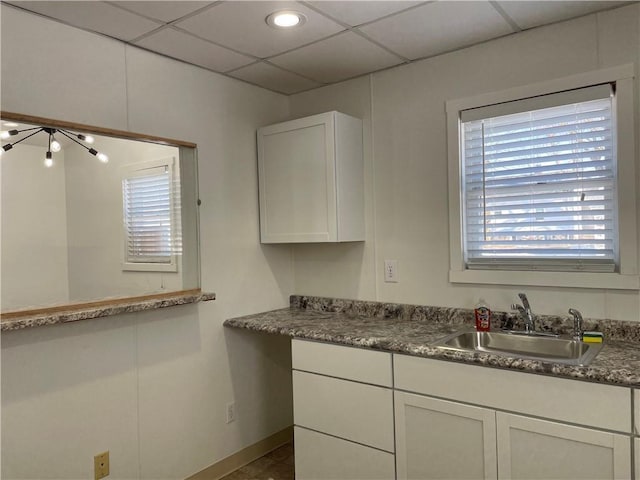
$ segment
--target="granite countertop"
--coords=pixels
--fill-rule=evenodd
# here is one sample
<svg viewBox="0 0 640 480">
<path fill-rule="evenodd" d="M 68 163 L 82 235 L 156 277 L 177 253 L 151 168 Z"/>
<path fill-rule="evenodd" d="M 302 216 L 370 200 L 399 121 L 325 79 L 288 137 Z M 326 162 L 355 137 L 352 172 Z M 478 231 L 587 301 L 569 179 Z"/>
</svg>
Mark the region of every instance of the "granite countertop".
<svg viewBox="0 0 640 480">
<path fill-rule="evenodd" d="M 434 341 L 463 328 L 472 326 L 472 310 L 355 301 L 314 297 L 291 296 L 291 307 L 225 320 L 225 326 L 351 346 L 381 350 L 390 352 L 520 371 L 616 385 L 640 387 L 640 325 L 633 322 L 623 322 L 586 320 L 587 329 L 605 332 L 605 346 L 589 366 L 572 366 L 526 359 L 505 357 L 486 353 L 452 351 L 430 346 Z M 565 320 L 559 317 L 539 316 L 539 323 L 544 330 L 553 330 L 564 334 L 567 327 Z M 496 314 L 500 323 L 515 322 L 509 314 Z"/>
<path fill-rule="evenodd" d="M 72 322 L 116 315 L 151 310 L 206 301 L 216 300 L 215 294 L 193 290 L 180 292 L 173 294 L 161 294 L 154 298 L 146 297 L 116 299 L 93 303 L 56 307 L 30 313 L 20 314 L 21 312 L 0 315 L 0 331 L 5 332 Z"/>
</svg>

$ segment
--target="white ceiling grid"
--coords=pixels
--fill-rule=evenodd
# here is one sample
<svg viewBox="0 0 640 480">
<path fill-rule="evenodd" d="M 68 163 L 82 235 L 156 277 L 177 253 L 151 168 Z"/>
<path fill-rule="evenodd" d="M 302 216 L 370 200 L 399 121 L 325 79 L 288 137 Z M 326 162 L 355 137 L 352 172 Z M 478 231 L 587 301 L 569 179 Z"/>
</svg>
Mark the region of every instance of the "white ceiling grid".
<svg viewBox="0 0 640 480">
<path fill-rule="evenodd" d="M 631 3 L 627 1 L 477 1 L 407 1 L 401 0 L 283 1 L 35 1 L 11 0 L 5 3 L 87 30 L 106 35 L 140 47 L 284 94 L 292 94 L 405 63 L 451 51 L 523 30 Z M 297 10 L 308 18 L 303 26 L 289 30 L 273 29 L 264 20 L 272 12 L 283 9 Z"/>
</svg>

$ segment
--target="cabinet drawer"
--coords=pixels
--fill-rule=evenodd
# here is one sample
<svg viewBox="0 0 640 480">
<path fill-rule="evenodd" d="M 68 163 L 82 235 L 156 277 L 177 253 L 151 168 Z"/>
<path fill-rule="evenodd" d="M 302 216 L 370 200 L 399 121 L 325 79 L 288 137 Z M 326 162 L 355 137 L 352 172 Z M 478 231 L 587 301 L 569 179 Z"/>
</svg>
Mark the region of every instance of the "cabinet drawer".
<svg viewBox="0 0 640 480">
<path fill-rule="evenodd" d="M 630 389 L 626 388 L 489 368 L 394 354 L 394 388 L 465 402 L 573 423 L 624 432 L 631 432 L 631 400 Z"/>
<path fill-rule="evenodd" d="M 394 451 L 392 390 L 303 372 L 293 371 L 294 425 L 304 427 L 381 449 L 390 452 Z"/>
<path fill-rule="evenodd" d="M 294 369 L 316 373 L 388 387 L 392 386 L 391 354 L 382 352 L 315 342 L 298 340 L 294 339 L 292 343 L 292 365 Z"/>
<path fill-rule="evenodd" d="M 394 458 L 392 454 L 298 427 L 294 428 L 295 455 L 295 471 L 297 480 L 326 479 L 344 480 L 377 479 L 393 480 L 395 475 L 394 468 Z"/>
<path fill-rule="evenodd" d="M 634 414 L 635 422 L 635 434 L 640 436 L 640 390 L 636 389 L 634 391 L 634 402 L 635 410 Z M 638 460 L 639 465 L 638 469 L 640 470 L 640 458 L 637 457 L 637 462 Z"/>
</svg>

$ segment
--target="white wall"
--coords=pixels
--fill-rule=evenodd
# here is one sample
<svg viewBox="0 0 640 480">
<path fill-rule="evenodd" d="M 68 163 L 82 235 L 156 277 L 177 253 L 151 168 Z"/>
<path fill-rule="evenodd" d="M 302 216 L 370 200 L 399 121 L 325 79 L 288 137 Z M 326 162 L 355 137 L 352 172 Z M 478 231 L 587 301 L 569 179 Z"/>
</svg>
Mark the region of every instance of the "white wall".
<svg viewBox="0 0 640 480">
<path fill-rule="evenodd" d="M 69 303 L 69 290 L 67 278 L 67 218 L 65 206 L 65 160 L 63 152 L 56 154 L 56 168 L 46 168 L 43 164 L 44 148 L 21 144 L 3 155 L 0 161 L 2 183 L 1 188 L 1 241 L 2 287 L 0 298 L 1 310 L 7 311 Z"/>
<path fill-rule="evenodd" d="M 152 293 L 182 290 L 182 266 L 179 260 L 177 272 L 154 272 L 126 271 L 122 270 L 123 232 L 122 167 L 147 161 L 174 157 L 174 174 L 179 177 L 179 148 L 150 143 L 103 137 L 97 137 L 95 148 L 109 155 L 109 162 L 105 164 L 88 154 L 86 150 L 76 145 L 66 148 L 66 161 L 67 217 L 69 248 L 69 295 L 72 302 L 87 301 L 106 297 L 143 295 Z"/>
<path fill-rule="evenodd" d="M 507 310 L 519 291 L 526 291 L 536 313 L 565 314 L 569 306 L 580 309 L 586 317 L 640 321 L 640 297 L 638 291 L 452 284 L 448 282 L 449 256 L 448 198 L 445 101 L 528 84 L 630 62 L 640 64 L 640 7 L 638 4 L 512 35 L 459 51 L 371 75 L 371 84 L 362 78 L 292 96 L 291 111 L 293 117 L 335 109 L 364 118 L 365 130 L 366 199 L 367 240 L 364 245 L 298 246 L 294 248 L 296 293 L 445 306 L 472 307 L 480 296 L 497 309 Z M 383 259 L 398 259 L 399 283 L 383 283 Z M 636 77 L 636 118 L 639 103 Z"/>
<path fill-rule="evenodd" d="M 2 4 L 2 110 L 11 111 L 191 141 L 198 144 L 201 210 L 202 289 L 218 294 L 215 302 L 2 334 L 2 478 L 91 478 L 93 455 L 109 448 L 111 455 L 111 478 L 179 479 L 185 477 L 291 424 L 290 355 L 287 339 L 225 330 L 221 325 L 225 318 L 283 307 L 294 290 L 291 250 L 286 247 L 259 245 L 255 137 L 255 128 L 287 118 L 288 98 L 246 84 L 22 12 Z M 225 425 L 225 404 L 235 398 L 238 421 Z"/>
</svg>

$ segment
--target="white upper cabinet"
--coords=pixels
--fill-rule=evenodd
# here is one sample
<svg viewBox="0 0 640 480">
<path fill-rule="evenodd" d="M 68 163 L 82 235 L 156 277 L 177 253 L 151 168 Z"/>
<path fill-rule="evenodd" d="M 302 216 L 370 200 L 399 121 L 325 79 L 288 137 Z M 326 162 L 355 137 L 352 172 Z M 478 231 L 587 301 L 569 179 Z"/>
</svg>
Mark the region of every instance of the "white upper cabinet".
<svg viewBox="0 0 640 480">
<path fill-rule="evenodd" d="M 362 120 L 334 111 L 260 128 L 257 135 L 259 182 L 261 243 L 341 242 L 364 241 L 364 186 L 362 140 Z"/>
</svg>

